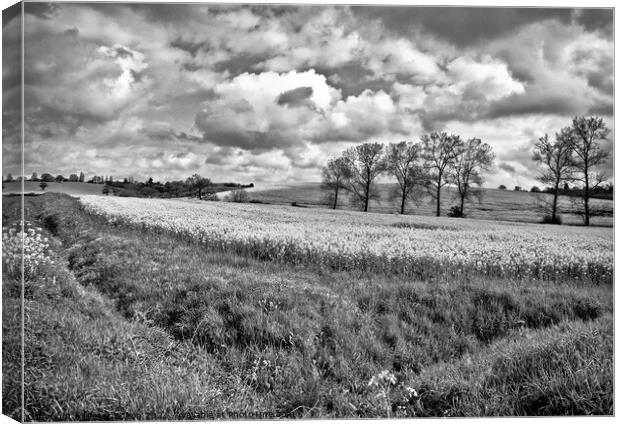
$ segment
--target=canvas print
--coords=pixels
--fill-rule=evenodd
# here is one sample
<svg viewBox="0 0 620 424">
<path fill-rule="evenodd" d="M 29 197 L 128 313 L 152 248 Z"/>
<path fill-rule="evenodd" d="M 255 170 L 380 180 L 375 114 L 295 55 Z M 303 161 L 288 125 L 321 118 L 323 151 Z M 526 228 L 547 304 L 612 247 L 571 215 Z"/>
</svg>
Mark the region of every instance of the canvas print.
<svg viewBox="0 0 620 424">
<path fill-rule="evenodd" d="M 229 420 L 613 415 L 613 351 L 614 25 L 612 8 L 515 8 L 456 6 L 83 2 L 26 2 L 3 10 L 2 247 L 2 413 L 18 421 Z"/>
</svg>

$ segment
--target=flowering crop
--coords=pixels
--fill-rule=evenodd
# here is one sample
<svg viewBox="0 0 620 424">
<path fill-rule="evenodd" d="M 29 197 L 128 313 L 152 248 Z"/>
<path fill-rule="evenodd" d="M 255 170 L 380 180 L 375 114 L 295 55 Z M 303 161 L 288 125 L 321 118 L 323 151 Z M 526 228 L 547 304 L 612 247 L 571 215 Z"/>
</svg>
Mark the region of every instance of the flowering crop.
<svg viewBox="0 0 620 424">
<path fill-rule="evenodd" d="M 613 232 L 609 228 L 562 227 L 478 220 L 453 220 L 446 218 L 383 215 L 320 209 L 302 209 L 283 206 L 205 202 L 178 200 L 124 198 L 99 196 L 82 196 L 81 201 L 88 212 L 102 216 L 117 225 L 138 226 L 150 231 L 163 231 L 204 244 L 211 249 L 237 253 L 261 259 L 275 260 L 297 264 L 311 263 L 325 265 L 336 269 L 399 273 L 409 275 L 431 275 L 442 273 L 461 275 L 469 273 L 517 278 L 554 279 L 577 279 L 598 282 L 611 282 L 613 274 Z"/>
<path fill-rule="evenodd" d="M 3 267 L 5 273 L 19 278 L 21 274 L 21 265 L 23 257 L 24 279 L 29 279 L 35 276 L 40 266 L 44 264 L 53 264 L 50 256 L 48 239 L 42 235 L 41 228 L 32 226 L 29 222 L 25 222 L 23 233 L 20 227 L 16 226 L 3 229 L 2 236 L 3 247 L 2 251 Z M 22 255 L 22 245 L 23 247 L 23 256 Z"/>
</svg>

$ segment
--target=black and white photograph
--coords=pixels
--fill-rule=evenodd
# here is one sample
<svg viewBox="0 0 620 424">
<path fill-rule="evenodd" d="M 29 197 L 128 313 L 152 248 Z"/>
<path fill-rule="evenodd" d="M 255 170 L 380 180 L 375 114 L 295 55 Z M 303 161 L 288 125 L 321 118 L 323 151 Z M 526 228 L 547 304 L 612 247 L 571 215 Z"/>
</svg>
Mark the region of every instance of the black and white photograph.
<svg viewBox="0 0 620 424">
<path fill-rule="evenodd" d="M 614 60 L 614 3 L 544 3 L 528 6 L 476 5 L 171 2 L 23 2 L 2 4 L 2 412 L 5 422 L 134 421 L 238 421 L 436 418 L 614 416 Z"/>
</svg>

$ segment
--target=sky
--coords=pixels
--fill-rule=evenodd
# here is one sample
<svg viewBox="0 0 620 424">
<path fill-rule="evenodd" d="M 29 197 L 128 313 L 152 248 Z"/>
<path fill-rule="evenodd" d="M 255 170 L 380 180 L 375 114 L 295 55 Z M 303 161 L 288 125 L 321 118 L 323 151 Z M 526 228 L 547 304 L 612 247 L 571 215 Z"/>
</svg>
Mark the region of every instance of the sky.
<svg viewBox="0 0 620 424">
<path fill-rule="evenodd" d="M 422 135 L 431 131 L 446 131 L 468 139 L 476 136 L 491 145 L 496 155 L 495 167 L 486 175 L 486 187 L 536 185 L 537 166 L 532 160 L 533 143 L 545 133 L 552 136 L 578 115 L 598 115 L 613 129 L 613 12 L 609 9 L 506 8 L 371 6 L 292 6 L 185 4 L 133 4 L 25 3 L 25 172 L 61 174 L 79 173 L 165 180 L 183 179 L 195 172 L 219 182 L 256 183 L 318 181 L 326 161 L 351 146 L 365 142 L 419 141 Z M 3 174 L 19 175 L 19 55 L 19 15 L 3 12 Z M 613 159 L 603 169 L 613 178 Z M 613 131 L 605 145 L 613 146 Z"/>
</svg>

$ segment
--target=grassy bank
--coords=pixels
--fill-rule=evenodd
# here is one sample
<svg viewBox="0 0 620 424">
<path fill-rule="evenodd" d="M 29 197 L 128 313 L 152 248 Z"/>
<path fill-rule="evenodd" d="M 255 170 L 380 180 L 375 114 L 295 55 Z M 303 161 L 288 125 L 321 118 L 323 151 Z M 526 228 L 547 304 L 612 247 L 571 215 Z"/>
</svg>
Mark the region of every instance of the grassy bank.
<svg viewBox="0 0 620 424">
<path fill-rule="evenodd" d="M 417 279 L 388 275 L 341 272 L 260 261 L 237 255 L 206 252 L 203 247 L 167 235 L 111 226 L 100 218 L 84 213 L 75 199 L 52 193 L 26 199 L 28 220 L 43 227 L 42 233 L 50 239 L 50 254 L 54 263 L 40 267 L 26 283 L 26 417 L 34 420 L 159 419 L 207 418 L 210 412 L 252 414 L 287 417 L 341 417 L 612 414 L 612 288 L 608 285 L 589 285 L 578 282 L 535 282 L 480 277 L 457 279 L 440 276 Z M 5 301 L 14 303 L 19 296 L 15 281 L 4 275 Z M 5 224 L 15 220 L 13 198 L 5 198 L 3 217 Z M 17 407 L 11 394 L 2 405 L 8 414 Z M 3 393 L 16 393 L 14 384 L 3 380 Z"/>
</svg>

